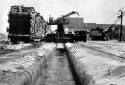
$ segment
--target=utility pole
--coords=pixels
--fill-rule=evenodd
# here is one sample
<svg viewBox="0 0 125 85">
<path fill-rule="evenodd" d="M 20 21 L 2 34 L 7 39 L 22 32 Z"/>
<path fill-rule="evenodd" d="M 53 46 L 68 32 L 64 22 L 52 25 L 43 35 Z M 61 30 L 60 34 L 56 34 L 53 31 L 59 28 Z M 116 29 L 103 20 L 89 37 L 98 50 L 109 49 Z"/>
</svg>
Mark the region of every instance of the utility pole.
<svg viewBox="0 0 125 85">
<path fill-rule="evenodd" d="M 119 18 L 121 19 L 120 32 L 120 40 L 118 41 L 122 41 L 122 27 L 123 15 L 123 11 L 121 10 L 119 10 L 120 14 Z"/>
</svg>

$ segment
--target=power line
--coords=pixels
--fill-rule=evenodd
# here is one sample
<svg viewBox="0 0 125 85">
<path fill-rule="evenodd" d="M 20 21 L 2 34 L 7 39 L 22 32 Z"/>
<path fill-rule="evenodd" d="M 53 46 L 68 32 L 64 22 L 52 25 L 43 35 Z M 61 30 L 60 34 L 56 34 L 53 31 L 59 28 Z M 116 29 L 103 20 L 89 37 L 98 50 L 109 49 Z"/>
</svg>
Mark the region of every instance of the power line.
<svg viewBox="0 0 125 85">
<path fill-rule="evenodd" d="M 120 14 L 119 18 L 121 19 L 120 32 L 120 41 L 122 41 L 122 33 L 123 25 L 122 27 L 123 21 L 123 16 L 125 15 L 125 11 L 121 10 L 119 10 Z"/>
<path fill-rule="evenodd" d="M 110 17 L 104 21 L 105 24 L 107 22 L 113 19 L 113 18 L 117 16 L 118 13 L 120 15 L 119 13 L 117 12 L 112 15 L 112 16 L 110 16 Z M 122 10 L 123 11 L 125 9 L 125 7 L 122 7 L 120 10 Z M 123 16 L 125 15 L 125 13 L 124 14 Z M 125 12 L 125 11 L 124 11 Z"/>
<path fill-rule="evenodd" d="M 115 13 L 114 14 L 104 21 L 104 23 L 106 23 L 111 20 L 118 15 Z"/>
</svg>

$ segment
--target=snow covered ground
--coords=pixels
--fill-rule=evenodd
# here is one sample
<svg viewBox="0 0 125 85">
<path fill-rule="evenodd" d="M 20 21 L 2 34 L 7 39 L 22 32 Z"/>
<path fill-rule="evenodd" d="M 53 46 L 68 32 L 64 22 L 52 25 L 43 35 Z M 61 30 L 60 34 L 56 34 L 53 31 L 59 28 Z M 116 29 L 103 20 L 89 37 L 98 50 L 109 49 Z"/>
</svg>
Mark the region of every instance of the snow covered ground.
<svg viewBox="0 0 125 85">
<path fill-rule="evenodd" d="M 32 49 L 22 50 L 18 52 L 8 53 L 10 54 L 2 55 L 0 58 L 0 85 L 40 85 L 41 81 L 37 81 L 39 80 L 40 77 L 41 79 L 42 73 L 43 71 L 45 66 L 43 65 L 47 65 L 44 63 L 47 63 L 47 60 L 51 52 L 53 52 L 54 49 L 56 45 L 53 43 L 45 43 L 40 46 L 40 47 Z"/>
<path fill-rule="evenodd" d="M 79 42 L 78 44 L 82 45 L 93 48 L 94 49 L 100 50 L 106 52 L 111 53 L 115 55 L 125 57 L 125 42 L 113 41 L 88 41 L 87 43 Z"/>
<path fill-rule="evenodd" d="M 21 44 L 13 45 L 6 45 L 6 49 L 10 49 L 17 50 L 24 48 L 28 46 L 29 46 L 33 45 L 29 43 L 24 44 L 20 43 Z"/>
<path fill-rule="evenodd" d="M 71 70 L 70 70 L 68 61 L 66 57 L 66 54 L 65 53 L 61 53 L 61 52 L 56 51 L 52 53 L 51 60 L 52 61 L 48 62 L 48 67 L 46 68 L 46 72 L 44 76 L 43 74 L 44 78 L 44 81 L 43 82 L 45 83 L 40 85 L 76 85 L 74 80 L 72 74 Z"/>
<path fill-rule="evenodd" d="M 102 41 L 90 41 L 86 43 L 80 42 L 73 44 L 66 44 L 68 51 L 69 54 L 71 59 L 72 60 L 77 73 L 83 85 L 125 85 L 125 60 L 123 59 L 122 58 L 121 60 L 114 57 L 118 57 L 120 55 L 124 55 L 125 48 L 125 44 L 124 42 L 110 41 L 106 42 Z M 103 53 L 105 52 L 97 51 L 99 50 L 103 50 L 101 51 L 109 52 L 109 53 L 109 54 Z M 90 47 L 95 48 L 93 49 L 87 48 Z M 93 50 L 96 49 L 99 49 L 97 50 Z M 115 55 L 112 55 L 113 54 L 115 54 Z"/>
</svg>

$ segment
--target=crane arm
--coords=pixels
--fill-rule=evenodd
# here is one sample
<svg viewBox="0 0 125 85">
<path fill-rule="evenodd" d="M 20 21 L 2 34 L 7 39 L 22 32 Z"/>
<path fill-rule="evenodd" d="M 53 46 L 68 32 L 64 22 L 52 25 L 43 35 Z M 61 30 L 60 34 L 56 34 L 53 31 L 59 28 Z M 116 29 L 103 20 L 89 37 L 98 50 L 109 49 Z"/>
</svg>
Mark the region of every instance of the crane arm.
<svg viewBox="0 0 125 85">
<path fill-rule="evenodd" d="M 79 17 L 79 13 L 75 11 L 73 11 L 67 14 L 62 16 L 64 18 L 65 18 L 73 14 L 77 14 Z"/>
<path fill-rule="evenodd" d="M 110 26 L 106 32 L 106 33 L 111 31 L 112 29 L 116 24 L 117 23 L 119 22 L 120 18 L 117 18 L 114 23 Z"/>
<path fill-rule="evenodd" d="M 111 31 L 109 30 L 113 30 L 112 29 L 120 20 L 120 16 L 118 16 L 118 17 L 114 22 L 108 29 L 106 32 L 106 33 L 109 32 Z M 125 10 L 123 13 L 123 17 L 125 14 Z"/>
<path fill-rule="evenodd" d="M 76 14 L 79 16 L 79 13 L 75 11 L 73 11 L 65 15 L 62 15 L 62 17 L 60 17 L 53 21 L 56 23 L 57 22 L 63 22 L 63 20 L 71 15 Z"/>
</svg>

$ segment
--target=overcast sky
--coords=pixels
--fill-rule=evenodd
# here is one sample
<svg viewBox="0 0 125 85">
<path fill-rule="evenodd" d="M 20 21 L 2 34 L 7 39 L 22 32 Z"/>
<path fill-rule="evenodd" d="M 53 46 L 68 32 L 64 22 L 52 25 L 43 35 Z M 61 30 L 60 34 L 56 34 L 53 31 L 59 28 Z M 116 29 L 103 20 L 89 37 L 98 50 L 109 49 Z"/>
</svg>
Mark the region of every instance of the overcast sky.
<svg viewBox="0 0 125 85">
<path fill-rule="evenodd" d="M 118 14 L 118 10 L 124 8 L 125 6 L 125 0 L 0 0 L 0 32 L 6 32 L 6 28 L 8 25 L 8 21 L 7 23 L 8 17 L 8 11 L 10 10 L 10 6 L 13 5 L 18 5 L 31 6 L 35 8 L 37 12 L 40 12 L 43 17 L 47 20 L 49 16 L 50 15 L 56 18 L 64 14 L 68 13 L 72 11 L 76 11 L 79 12 L 80 16 L 84 18 L 84 22 L 87 23 L 99 23 L 103 24 L 104 23 L 106 24 L 113 23 L 116 18 L 117 18 Z M 124 25 L 125 23 L 125 16 L 124 18 Z M 76 18 L 76 15 L 75 16 Z"/>
</svg>

